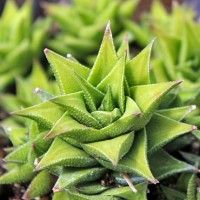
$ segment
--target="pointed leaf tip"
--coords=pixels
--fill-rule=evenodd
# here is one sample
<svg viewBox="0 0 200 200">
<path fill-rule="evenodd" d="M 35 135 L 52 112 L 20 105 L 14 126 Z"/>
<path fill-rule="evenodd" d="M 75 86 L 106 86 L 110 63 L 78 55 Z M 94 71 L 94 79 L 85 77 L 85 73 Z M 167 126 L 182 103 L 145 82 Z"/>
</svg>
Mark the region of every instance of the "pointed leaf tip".
<svg viewBox="0 0 200 200">
<path fill-rule="evenodd" d="M 192 127 L 192 131 L 194 131 L 198 129 L 197 126 L 193 125 Z"/>
<path fill-rule="evenodd" d="M 45 55 L 50 51 L 48 50 L 50 49 L 46 48 L 44 50 Z"/>
<path fill-rule="evenodd" d="M 105 33 L 103 34 L 107 35 L 111 34 L 111 26 L 110 19 L 107 24 L 105 29 Z"/>
<path fill-rule="evenodd" d="M 60 192 L 61 191 L 58 187 L 54 186 L 56 187 L 52 187 L 54 188 L 52 189 L 53 193 Z"/>
</svg>

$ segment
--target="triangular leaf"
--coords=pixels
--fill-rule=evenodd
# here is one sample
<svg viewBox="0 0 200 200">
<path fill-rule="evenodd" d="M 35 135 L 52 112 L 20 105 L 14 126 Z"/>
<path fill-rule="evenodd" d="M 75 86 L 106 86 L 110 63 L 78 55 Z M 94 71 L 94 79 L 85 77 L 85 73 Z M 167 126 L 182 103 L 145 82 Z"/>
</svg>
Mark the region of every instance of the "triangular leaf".
<svg viewBox="0 0 200 200">
<path fill-rule="evenodd" d="M 146 130 L 147 128 L 148 142 L 148 151 L 151 153 L 155 151 L 169 142 L 175 138 L 181 135 L 196 129 L 196 127 L 194 126 L 179 122 L 166 117 L 159 114 L 155 114 L 147 125 Z"/>
<path fill-rule="evenodd" d="M 92 85 L 97 86 L 97 84 L 101 82 L 112 69 L 117 61 L 117 57 L 114 46 L 113 42 L 112 35 L 110 28 L 110 23 L 108 23 L 106 28 L 105 31 L 103 40 L 97 57 L 93 67 L 88 78 L 88 80 Z"/>
<path fill-rule="evenodd" d="M 134 134 L 133 133 L 129 133 L 109 140 L 106 140 L 93 143 L 85 144 L 83 145 L 83 149 L 89 154 L 95 158 L 97 158 L 105 160 L 110 162 L 114 165 L 112 166 L 116 166 L 118 162 L 129 150 L 132 144 L 134 138 Z"/>
<path fill-rule="evenodd" d="M 192 106 L 187 106 L 174 108 L 159 110 L 158 113 L 172 119 L 179 121 L 183 120 L 184 118 L 194 110 L 196 109 L 196 106 L 194 105 L 190 105 Z"/>
<path fill-rule="evenodd" d="M 97 86 L 98 89 L 103 92 L 106 93 L 107 89 L 108 84 L 109 85 L 111 89 L 113 99 L 116 105 L 119 106 L 119 107 L 122 112 L 124 112 L 124 103 L 125 99 L 124 88 L 124 75 L 125 61 L 125 57 L 123 57 L 119 59 L 116 64 L 110 72 Z"/>
<path fill-rule="evenodd" d="M 59 191 L 64 189 L 65 188 L 69 188 L 73 186 L 75 186 L 80 183 L 88 182 L 96 180 L 100 178 L 106 171 L 106 169 L 104 168 L 99 168 L 81 169 L 67 168 L 63 170 L 63 171 L 59 177 L 53 189 L 56 191 Z"/>
<path fill-rule="evenodd" d="M 80 91 L 80 87 L 76 80 L 74 78 L 73 73 L 75 72 L 77 73 L 84 78 L 87 78 L 90 70 L 77 62 L 74 61 L 61 56 L 52 51 L 48 49 L 45 49 L 45 54 L 47 58 L 53 69 L 54 73 L 55 76 L 59 85 L 61 92 L 64 94 Z"/>
<path fill-rule="evenodd" d="M 51 189 L 53 185 L 53 178 L 47 171 L 43 170 L 44 171 L 39 172 L 31 182 L 31 183 L 28 188 L 24 195 L 23 194 L 23 199 L 32 199 L 36 197 L 42 196 L 48 193 Z"/>
<path fill-rule="evenodd" d="M 147 159 L 147 144 L 146 131 L 144 130 L 135 135 L 134 143 L 133 143 L 132 147 L 128 153 L 120 160 L 116 167 L 113 167 L 109 162 L 98 159 L 97 160 L 104 166 L 111 169 L 115 169 L 115 171 L 117 171 L 127 173 L 136 173 L 140 175 L 150 181 L 154 183 L 157 183 L 157 181 L 152 174 L 150 170 L 149 165 Z"/>
<path fill-rule="evenodd" d="M 152 171 L 155 177 L 160 180 L 161 179 L 163 179 L 174 174 L 183 172 L 192 171 L 196 170 L 195 167 L 184 162 L 178 160 L 171 156 L 163 150 L 160 150 L 156 152 L 149 156 L 149 161 L 151 168 Z"/>
<path fill-rule="evenodd" d="M 149 67 L 150 69 L 150 58 L 152 46 L 154 41 L 153 41 L 135 57 L 130 61 L 126 64 L 125 72 L 127 80 L 129 84 L 129 86 L 142 85 L 149 84 L 150 82 Z"/>
<path fill-rule="evenodd" d="M 9 171 L 0 177 L 0 184 L 7 184 L 22 183 L 30 181 L 34 176 L 35 174 L 33 166 L 28 163 L 29 164 L 26 164 L 20 165 L 14 168 L 10 171 Z"/>
<path fill-rule="evenodd" d="M 56 138 L 49 149 L 44 156 L 37 166 L 36 169 L 39 170 L 53 166 L 60 166 L 58 165 L 65 166 L 84 167 L 90 166 L 94 166 L 96 163 L 96 161 L 89 156 L 83 151 L 67 143 L 61 139 L 60 138 Z"/>
<path fill-rule="evenodd" d="M 144 85 L 134 86 L 130 88 L 130 92 L 131 96 L 135 101 L 142 111 L 142 112 L 146 113 L 150 113 L 154 111 L 159 105 L 167 93 L 176 86 L 182 82 L 180 81 L 175 81 L 173 82 L 168 82 L 152 84 Z"/>
</svg>

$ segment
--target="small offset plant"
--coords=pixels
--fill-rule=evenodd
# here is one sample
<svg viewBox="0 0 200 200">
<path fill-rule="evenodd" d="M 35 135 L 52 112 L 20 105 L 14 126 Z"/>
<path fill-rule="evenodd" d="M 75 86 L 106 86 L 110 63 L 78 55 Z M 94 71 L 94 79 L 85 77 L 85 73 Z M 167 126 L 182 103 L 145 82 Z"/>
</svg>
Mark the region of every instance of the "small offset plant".
<svg viewBox="0 0 200 200">
<path fill-rule="evenodd" d="M 42 102 L 33 106 L 12 113 L 32 120 L 27 123 L 29 132 L 23 143 L 14 147 L 10 154 L 5 157 L 7 172 L 0 177 L 0 184 L 7 184 L 31 182 L 23 198 L 32 198 L 43 195 L 53 189 L 54 193 L 53 200 L 67 199 L 74 200 L 98 200 L 102 199 L 109 200 L 113 199 L 120 200 L 147 199 L 147 187 L 151 184 L 157 184 L 160 180 L 181 172 L 197 172 L 197 167 L 178 160 L 168 153 L 165 149 L 165 145 L 180 136 L 195 130 L 195 126 L 181 122 L 191 110 L 192 106 L 178 107 L 172 101 L 169 107 L 169 99 L 176 94 L 172 92 L 182 82 L 178 80 L 159 83 L 151 83 L 149 63 L 153 41 L 135 57 L 131 59 L 129 55 L 127 38 L 116 53 L 115 49 L 109 23 L 106 28 L 101 46 L 95 62 L 91 69 L 84 66 L 73 58 L 66 58 L 46 48 L 45 53 L 53 71 L 60 90 L 60 95 L 54 95 L 43 91 L 38 94 Z"/>
<path fill-rule="evenodd" d="M 82 61 L 87 62 L 93 61 L 93 56 L 96 55 L 98 47 L 101 41 L 101 34 L 107 21 L 110 20 L 113 26 L 113 30 L 115 42 L 119 44 L 126 29 L 125 25 L 127 21 L 131 21 L 136 7 L 138 3 L 138 0 L 97 0 L 93 1 L 87 0 L 74 0 L 69 4 L 63 5 L 54 3 L 48 4 L 44 4 L 44 7 L 48 15 L 50 15 L 57 26 L 59 30 L 58 35 L 54 39 L 49 42 L 49 46 L 53 49 L 62 54 L 70 53 L 76 58 Z"/>
<path fill-rule="evenodd" d="M 31 64 L 34 57 L 38 57 L 41 53 L 46 36 L 49 27 L 50 21 L 47 19 L 42 20 L 38 20 L 33 23 L 32 14 L 32 5 L 31 1 L 27 1 L 23 4 L 21 8 L 18 8 L 14 1 L 14 0 L 7 1 L 2 14 L 0 18 L 0 76 L 0 91 L 5 89 L 7 85 L 14 81 L 14 77 L 28 71 L 28 69 Z"/>
</svg>

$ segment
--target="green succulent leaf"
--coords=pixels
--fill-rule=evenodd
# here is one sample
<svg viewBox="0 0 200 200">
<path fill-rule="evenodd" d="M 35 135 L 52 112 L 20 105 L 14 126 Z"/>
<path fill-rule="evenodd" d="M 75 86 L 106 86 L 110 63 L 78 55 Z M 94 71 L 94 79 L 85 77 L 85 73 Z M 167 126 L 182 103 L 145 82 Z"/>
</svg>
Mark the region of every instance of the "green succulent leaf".
<svg viewBox="0 0 200 200">
<path fill-rule="evenodd" d="M 134 133 L 130 133 L 108 140 L 106 140 L 93 143 L 85 144 L 82 145 L 84 150 L 89 154 L 95 158 L 98 158 L 104 160 L 109 161 L 114 165 L 112 166 L 117 166 L 118 163 L 122 158 L 129 150 L 130 149 L 133 142 L 134 137 Z"/>
<path fill-rule="evenodd" d="M 63 94 L 66 94 L 75 92 L 80 91 L 80 86 L 77 82 L 73 74 L 75 72 L 81 76 L 81 77 L 86 78 L 88 77 L 90 70 L 77 62 L 74 61 L 70 59 L 66 58 L 63 57 L 48 49 L 46 49 L 45 52 L 47 58 L 49 62 L 50 62 L 55 75 L 60 89 Z M 70 84 L 67 83 L 70 82 Z"/>
<path fill-rule="evenodd" d="M 146 47 L 146 48 L 141 51 L 138 55 L 128 62 L 125 69 L 126 76 L 130 87 L 132 86 L 149 84 L 150 82 L 149 70 L 150 66 L 150 58 L 153 41 Z"/>
<path fill-rule="evenodd" d="M 194 105 L 190 105 L 192 106 L 176 107 L 178 108 L 165 109 L 159 110 L 158 113 L 172 119 L 179 121 L 183 120 L 188 115 L 194 110 L 196 109 L 196 106 Z"/>
<path fill-rule="evenodd" d="M 112 35 L 110 28 L 110 23 L 108 23 L 105 31 L 103 40 L 100 48 L 99 53 L 97 57 L 93 67 L 88 78 L 88 80 L 92 85 L 97 86 L 109 73 L 110 72 L 117 61 L 117 57 L 115 49 L 113 42 Z"/>
<path fill-rule="evenodd" d="M 64 189 L 65 188 L 69 188 L 81 183 L 94 181 L 100 178 L 106 171 L 106 169 L 102 168 L 97 168 L 83 169 L 65 168 L 59 177 L 53 189 L 55 191 L 59 191 Z"/>
<path fill-rule="evenodd" d="M 148 144 L 148 152 L 151 153 L 155 151 L 174 139 L 175 138 L 186 133 L 196 129 L 196 127 L 194 126 L 179 122 L 166 117 L 159 114 L 155 114 L 151 119 L 151 120 L 147 126 Z"/>
<path fill-rule="evenodd" d="M 117 61 L 115 66 L 113 68 L 108 74 L 97 86 L 98 89 L 103 92 L 106 93 L 107 89 L 108 84 L 109 85 L 111 89 L 112 95 L 115 105 L 119 106 L 120 109 L 123 113 L 124 111 L 125 96 L 124 91 L 124 75 L 125 61 L 125 57 L 122 57 Z"/>
<path fill-rule="evenodd" d="M 64 111 L 64 109 L 59 106 L 55 104 L 50 101 L 49 101 L 30 107 L 14 112 L 13 114 L 20 116 L 29 118 L 36 121 L 41 127 L 47 128 L 51 128 L 56 121 L 63 115 Z M 53 115 L 51 114 L 54 113 Z"/>
<path fill-rule="evenodd" d="M 152 84 L 144 85 L 134 86 L 130 88 L 130 94 L 131 96 L 135 101 L 143 113 L 152 113 L 157 109 L 159 105 L 165 97 L 166 94 L 175 87 L 182 82 L 178 81 L 175 81 L 173 82 L 168 82 Z"/>
<path fill-rule="evenodd" d="M 41 170 L 45 168 L 49 168 L 53 166 L 58 166 L 85 167 L 93 166 L 97 164 L 95 160 L 90 157 L 90 156 L 80 149 L 76 148 L 59 138 L 56 138 L 49 149 L 45 154 L 41 161 L 39 163 L 36 168 L 37 170 Z"/>
<path fill-rule="evenodd" d="M 135 189 L 136 187 L 137 192 L 133 193 L 131 189 L 129 187 L 125 187 L 110 189 L 104 192 L 103 195 L 109 196 L 113 196 L 121 198 L 128 200 L 147 200 L 147 195 L 146 197 L 147 189 L 147 184 L 137 184 L 139 185 L 135 185 Z"/>
<path fill-rule="evenodd" d="M 149 156 L 149 161 L 151 168 L 152 172 L 156 178 L 160 179 L 159 180 L 167 177 L 177 173 L 192 171 L 195 171 L 196 169 L 195 167 L 184 162 L 178 160 L 173 157 L 163 150 L 162 149 L 158 151 Z"/>
<path fill-rule="evenodd" d="M 51 175 L 45 170 L 44 170 L 40 172 L 35 176 L 24 195 L 23 198 L 28 198 L 32 199 L 36 197 L 42 196 L 48 193 L 51 189 L 53 185 L 53 179 Z"/>
<path fill-rule="evenodd" d="M 147 158 L 147 138 L 145 129 L 139 133 L 136 134 L 135 137 L 133 144 L 129 152 L 120 160 L 116 166 L 113 166 L 110 162 L 104 161 L 106 160 L 97 159 L 101 164 L 107 168 L 113 169 L 116 171 L 122 172 L 125 173 L 136 173 L 150 181 L 154 183 L 157 183 L 157 181 L 152 174 L 150 170 Z"/>
<path fill-rule="evenodd" d="M 9 171 L 0 177 L 0 184 L 7 184 L 22 183 L 30 181 L 33 177 L 34 177 L 35 173 L 33 170 L 34 168 L 31 164 L 27 163 L 29 164 L 23 164 L 18 166 L 14 168 L 10 171 Z"/>
</svg>

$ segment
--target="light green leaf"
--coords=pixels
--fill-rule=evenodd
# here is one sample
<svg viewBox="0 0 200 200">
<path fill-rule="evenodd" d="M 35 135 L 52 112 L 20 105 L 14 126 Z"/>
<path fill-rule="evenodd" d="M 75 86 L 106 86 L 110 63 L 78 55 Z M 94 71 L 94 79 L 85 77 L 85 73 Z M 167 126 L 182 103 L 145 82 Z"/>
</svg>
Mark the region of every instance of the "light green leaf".
<svg viewBox="0 0 200 200">
<path fill-rule="evenodd" d="M 82 92 L 76 92 L 78 93 L 73 93 L 56 97 L 53 99 L 51 99 L 51 101 L 59 105 L 63 108 L 63 107 L 67 110 L 69 114 L 79 122 L 89 127 L 91 126 L 96 128 L 100 128 L 101 126 L 99 122 L 87 111 L 86 106 L 84 101 L 84 97 Z"/>
<path fill-rule="evenodd" d="M 151 153 L 155 151 L 174 139 L 175 138 L 193 130 L 197 128 L 196 127 L 192 125 L 187 124 L 176 121 L 169 118 L 161 115 L 159 114 L 154 114 L 149 123 L 148 123 L 146 128 L 148 137 L 148 152 Z"/>
<path fill-rule="evenodd" d="M 81 183 L 94 181 L 100 178 L 106 171 L 106 169 L 104 168 L 97 168 L 83 169 L 65 168 L 59 177 L 53 189 L 53 190 L 58 191 L 62 190 L 65 188 L 69 188 L 76 185 Z"/>
<path fill-rule="evenodd" d="M 113 166 L 117 166 L 118 163 L 122 158 L 129 150 L 130 149 L 133 142 L 134 137 L 134 133 L 131 132 L 131 133 L 120 136 L 117 137 L 109 140 L 106 140 L 93 143 L 85 144 L 82 145 L 84 150 L 89 154 L 95 158 L 97 158 L 111 162 Z"/>
<path fill-rule="evenodd" d="M 150 170 L 149 165 L 147 159 L 147 143 L 146 132 L 147 131 L 143 130 L 142 131 L 136 134 L 135 137 L 132 147 L 128 153 L 121 159 L 117 165 L 118 166 L 113 167 L 113 165 L 109 162 L 99 159 L 97 159 L 101 164 L 107 168 L 112 169 L 113 169 L 116 171 L 127 173 L 136 173 L 141 176 L 154 183 L 157 183 L 157 181 L 152 174 Z"/>
<path fill-rule="evenodd" d="M 124 75 L 125 61 L 125 57 L 123 57 L 119 59 L 116 64 L 113 68 L 108 74 L 97 86 L 98 89 L 103 92 L 106 93 L 108 85 L 109 85 L 111 90 L 113 99 L 116 106 L 117 105 L 119 107 L 122 112 L 124 112 L 125 97 L 124 90 Z"/>
<path fill-rule="evenodd" d="M 180 81 L 175 81 L 171 82 L 168 82 L 152 84 L 144 85 L 134 86 L 130 88 L 130 92 L 131 96 L 135 101 L 141 110 L 145 113 L 150 113 L 154 112 L 157 107 L 158 109 L 159 104 L 161 103 L 165 96 L 168 92 L 182 82 Z"/>
<path fill-rule="evenodd" d="M 110 189 L 103 193 L 103 195 L 108 196 L 113 196 L 121 198 L 128 200 L 147 200 L 147 184 L 143 184 L 145 183 L 141 184 L 135 185 L 135 187 L 137 191 L 136 193 L 132 193 L 134 192 L 128 187 L 122 187 Z"/>
<path fill-rule="evenodd" d="M 110 28 L 110 23 L 108 23 L 106 28 L 105 31 L 103 40 L 97 57 L 93 67 L 89 75 L 88 80 L 92 85 L 97 86 L 109 73 L 112 69 L 114 65 L 115 65 L 117 61 L 117 57 L 114 46 L 113 42 L 112 35 Z"/>
<path fill-rule="evenodd" d="M 104 94 L 84 79 L 80 76 L 77 74 L 75 74 L 75 78 L 76 78 L 78 83 L 83 91 L 86 102 L 91 111 L 94 111 L 99 107 L 102 100 L 104 96 Z"/>
<path fill-rule="evenodd" d="M 52 166 L 68 166 L 81 167 L 94 166 L 96 163 L 96 161 L 89 156 L 83 151 L 82 150 L 72 146 L 61 139 L 60 138 L 56 138 L 49 149 L 45 154 L 41 161 L 39 163 L 36 168 L 37 170 L 41 170 L 45 168 L 49 168 Z"/>
<path fill-rule="evenodd" d="M 194 110 L 196 109 L 196 106 L 194 105 L 190 105 L 192 106 L 187 106 L 174 108 L 166 109 L 159 110 L 158 113 L 174 120 L 180 121 L 182 120 L 189 114 Z"/>
<path fill-rule="evenodd" d="M 106 93 L 103 100 L 102 99 L 101 107 L 100 105 L 99 110 L 107 111 L 111 111 L 113 110 L 115 106 L 114 105 L 112 94 L 111 87 L 108 85 Z"/>
<path fill-rule="evenodd" d="M 28 163 L 29 164 L 26 164 L 20 165 L 14 168 L 10 171 L 9 171 L 0 177 L 0 184 L 7 184 L 22 183 L 30 181 L 34 176 L 35 174 L 33 166 Z"/>
<path fill-rule="evenodd" d="M 22 145 L 17 148 L 5 157 L 4 160 L 7 162 L 22 163 L 26 163 L 28 158 L 28 153 L 31 148 L 31 147 L 30 143 L 26 143 Z"/>
<path fill-rule="evenodd" d="M 149 70 L 150 66 L 150 58 L 152 46 L 154 41 L 153 41 L 135 57 L 130 61 L 126 64 L 125 72 L 127 80 L 129 84 L 129 86 L 143 85 L 151 83 L 150 82 Z"/>
<path fill-rule="evenodd" d="M 55 76 L 59 85 L 61 92 L 64 94 L 80 91 L 80 87 L 76 80 L 74 78 L 73 73 L 75 72 L 84 78 L 87 78 L 88 75 L 90 70 L 77 62 L 74 61 L 70 59 L 65 58 L 54 52 L 50 50 L 46 49 L 45 48 L 45 53 L 47 58 L 53 69 L 54 73 Z"/>
<path fill-rule="evenodd" d="M 50 101 L 49 101 L 39 104 L 14 112 L 12 113 L 19 116 L 26 117 L 32 119 L 36 121 L 40 127 L 49 128 L 51 128 L 56 121 L 62 116 L 65 110 L 59 106 L 55 104 Z"/>
<path fill-rule="evenodd" d="M 53 185 L 53 178 L 47 171 L 43 170 L 44 171 L 39 172 L 34 178 L 31 182 L 31 184 L 29 185 L 27 190 L 23 196 L 23 199 L 32 199 L 36 197 L 40 197 L 48 193 L 51 189 Z"/>
</svg>

